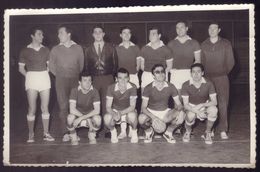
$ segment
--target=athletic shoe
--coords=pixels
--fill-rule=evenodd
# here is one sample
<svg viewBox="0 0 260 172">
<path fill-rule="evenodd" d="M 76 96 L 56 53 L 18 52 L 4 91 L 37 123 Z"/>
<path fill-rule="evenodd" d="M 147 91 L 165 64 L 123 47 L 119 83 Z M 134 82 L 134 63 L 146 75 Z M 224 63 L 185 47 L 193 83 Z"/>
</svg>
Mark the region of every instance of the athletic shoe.
<svg viewBox="0 0 260 172">
<path fill-rule="evenodd" d="M 224 131 L 220 133 L 221 139 L 225 139 L 224 140 L 228 139 L 228 136 L 226 132 Z"/>
<path fill-rule="evenodd" d="M 131 132 L 131 143 L 138 143 L 138 140 L 137 129 L 133 130 Z"/>
<path fill-rule="evenodd" d="M 176 143 L 176 141 L 174 137 L 173 138 L 172 134 L 170 135 L 166 134 L 166 131 L 163 135 L 163 136 L 166 140 L 168 143 Z"/>
<path fill-rule="evenodd" d="M 117 131 L 115 128 L 109 132 L 111 132 L 111 143 L 118 143 Z"/>
<path fill-rule="evenodd" d="M 65 142 L 67 142 L 71 140 L 70 136 L 71 135 L 67 133 L 65 134 L 64 135 L 62 141 Z"/>
<path fill-rule="evenodd" d="M 96 133 L 94 132 L 88 132 L 89 144 L 96 144 L 97 140 L 96 142 Z"/>
<path fill-rule="evenodd" d="M 211 137 L 211 133 L 209 132 L 210 133 L 206 133 L 205 136 L 205 143 L 208 144 L 212 144 L 213 142 Z"/>
<path fill-rule="evenodd" d="M 27 143 L 31 143 L 35 142 L 34 137 L 34 133 L 30 133 L 32 134 L 29 134 L 29 139 L 28 137 Z"/>
<path fill-rule="evenodd" d="M 145 131 L 145 136 L 146 134 L 144 141 L 144 143 L 151 143 L 152 142 L 153 134 L 154 136 L 154 131 L 152 128 L 150 132 Z"/>
<path fill-rule="evenodd" d="M 127 137 L 127 136 L 126 132 L 122 132 L 118 135 L 118 139 L 123 139 Z"/>
<path fill-rule="evenodd" d="M 190 132 L 188 132 L 186 131 L 183 136 L 182 140 L 184 141 L 182 142 L 190 142 Z"/>
<path fill-rule="evenodd" d="M 78 139 L 76 134 L 70 134 L 71 141 L 71 145 L 74 145 L 72 146 L 77 145 L 79 144 Z"/>
<path fill-rule="evenodd" d="M 55 141 L 55 140 L 49 133 L 45 133 L 43 137 L 43 140 L 48 141 Z"/>
</svg>

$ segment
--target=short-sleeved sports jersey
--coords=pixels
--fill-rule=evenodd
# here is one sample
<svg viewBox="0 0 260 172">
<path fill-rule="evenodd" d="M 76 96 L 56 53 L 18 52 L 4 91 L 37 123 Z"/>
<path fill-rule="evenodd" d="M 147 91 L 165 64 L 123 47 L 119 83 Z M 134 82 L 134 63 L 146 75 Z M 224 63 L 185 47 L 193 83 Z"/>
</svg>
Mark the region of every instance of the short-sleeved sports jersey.
<svg viewBox="0 0 260 172">
<path fill-rule="evenodd" d="M 210 95 L 216 94 L 216 92 L 213 83 L 210 81 L 208 81 L 203 78 L 202 79 L 202 83 L 200 87 L 201 88 L 197 88 L 193 85 L 193 81 L 191 80 L 185 82 L 182 86 L 181 93 L 182 97 L 188 97 L 189 99 L 189 103 L 196 105 L 201 103 L 205 103 L 208 100 Z"/>
<path fill-rule="evenodd" d="M 200 46 L 198 42 L 196 40 L 189 38 L 186 42 L 182 43 L 176 38 L 176 39 L 170 41 L 168 44 L 169 49 L 172 51 L 173 57 L 173 68 L 180 69 L 190 69 L 190 66 L 193 64 L 194 60 L 194 52 L 198 51 L 200 50 Z"/>
<path fill-rule="evenodd" d="M 166 61 L 172 59 L 172 54 L 169 48 L 163 44 L 162 40 L 161 42 L 161 46 L 159 48 L 155 49 L 154 50 L 151 46 L 151 43 L 148 44 L 141 49 L 141 57 L 143 57 L 145 61 L 144 70 L 144 71 L 149 72 L 151 72 L 152 67 L 156 64 L 164 64 L 162 65 L 166 66 Z"/>
<path fill-rule="evenodd" d="M 170 83 L 165 81 L 164 86 L 164 87 L 161 91 L 156 88 L 153 81 L 152 83 L 151 83 L 144 88 L 144 90 L 142 98 L 148 100 L 148 108 L 153 110 L 160 111 L 166 110 L 168 107 L 168 102 L 170 97 L 174 97 L 178 96 L 178 92 L 174 85 Z"/>
<path fill-rule="evenodd" d="M 30 45 L 29 45 L 21 51 L 19 57 L 19 64 L 25 65 L 28 72 L 29 71 L 43 71 L 47 70 L 47 66 L 46 63 L 49 59 L 49 54 L 50 52 L 48 48 L 43 46 L 41 46 L 41 47 L 38 51 L 30 47 Z"/>
<path fill-rule="evenodd" d="M 117 45 L 116 49 L 118 57 L 118 66 L 119 68 L 122 67 L 128 70 L 130 74 L 134 74 L 137 73 L 136 68 L 136 61 L 137 57 L 140 57 L 140 51 L 139 47 L 132 43 L 129 44 L 131 45 L 127 48 L 125 48 L 121 43 L 118 47 Z"/>
<path fill-rule="evenodd" d="M 80 86 L 79 86 L 77 87 L 76 87 L 71 90 L 69 102 L 75 102 L 77 110 L 78 110 L 85 115 L 93 110 L 94 110 L 94 104 L 98 103 L 99 105 L 100 103 L 100 97 L 98 91 L 92 86 L 88 93 L 84 94 L 82 91 Z"/>
<path fill-rule="evenodd" d="M 128 83 L 127 86 L 127 90 L 123 93 L 121 93 L 118 87 L 118 83 L 113 83 L 115 84 L 110 85 L 107 90 L 107 98 L 109 99 L 113 99 L 112 108 L 120 111 L 121 110 L 128 108 L 130 105 L 130 99 L 136 99 L 137 97 L 137 89 L 135 85 L 131 83 Z"/>
</svg>

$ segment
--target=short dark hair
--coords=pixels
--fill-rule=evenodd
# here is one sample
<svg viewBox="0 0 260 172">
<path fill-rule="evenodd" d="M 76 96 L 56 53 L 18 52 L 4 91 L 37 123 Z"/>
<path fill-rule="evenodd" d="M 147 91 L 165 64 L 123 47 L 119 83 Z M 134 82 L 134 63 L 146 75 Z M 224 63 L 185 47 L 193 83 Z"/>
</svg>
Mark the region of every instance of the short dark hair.
<svg viewBox="0 0 260 172">
<path fill-rule="evenodd" d="M 131 33 L 131 31 L 130 27 L 126 26 L 124 26 L 120 28 L 120 33 L 124 32 L 122 31 L 126 29 L 130 30 Z"/>
<path fill-rule="evenodd" d="M 100 24 L 95 25 L 92 29 L 92 31 L 93 33 L 96 28 L 100 28 L 103 32 L 105 32 L 104 27 Z"/>
<path fill-rule="evenodd" d="M 62 28 L 66 28 L 65 29 L 66 32 L 71 34 L 72 36 L 72 30 L 70 26 L 64 24 L 60 24 L 58 27 L 58 30 Z"/>
<path fill-rule="evenodd" d="M 164 71 L 165 69 L 164 65 L 160 64 L 156 64 L 152 67 L 151 71 L 154 76 L 154 70 L 158 67 L 162 67 Z"/>
<path fill-rule="evenodd" d="M 93 76 L 92 75 L 89 71 L 85 70 L 84 70 L 79 74 L 79 78 L 78 78 L 80 82 L 82 79 L 82 77 L 91 77 L 91 80 L 93 80 Z"/>
<path fill-rule="evenodd" d="M 37 26 L 32 26 L 34 27 L 30 28 L 29 33 L 29 35 L 35 35 L 36 31 L 39 30 L 43 32 L 43 29 L 41 27 Z"/>
<path fill-rule="evenodd" d="M 190 70 L 192 71 L 193 68 L 198 67 L 200 68 L 203 73 L 204 71 L 204 66 L 200 63 L 195 63 L 191 65 Z"/>
<path fill-rule="evenodd" d="M 118 78 L 118 73 L 123 73 L 127 74 L 128 78 L 129 76 L 129 71 L 127 69 L 123 68 L 119 68 L 117 71 L 117 75 L 116 75 Z"/>
<path fill-rule="evenodd" d="M 151 30 L 157 30 L 158 35 L 159 34 L 162 34 L 161 28 L 157 26 L 153 26 L 149 29 L 149 33 Z"/>
<path fill-rule="evenodd" d="M 189 27 L 188 24 L 188 22 L 184 20 L 179 20 L 176 22 L 176 26 L 178 23 L 184 23 L 185 27 Z"/>
<path fill-rule="evenodd" d="M 218 26 L 219 29 L 220 27 L 220 26 L 219 22 L 215 21 L 211 21 L 209 25 L 209 26 L 213 24 Z"/>
</svg>

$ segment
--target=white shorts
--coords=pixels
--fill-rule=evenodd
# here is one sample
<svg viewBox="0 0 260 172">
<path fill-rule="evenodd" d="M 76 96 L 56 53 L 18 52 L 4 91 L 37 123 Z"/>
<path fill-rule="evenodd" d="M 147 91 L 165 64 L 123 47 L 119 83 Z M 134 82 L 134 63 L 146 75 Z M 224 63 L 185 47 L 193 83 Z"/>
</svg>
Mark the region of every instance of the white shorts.
<svg viewBox="0 0 260 172">
<path fill-rule="evenodd" d="M 25 80 L 25 88 L 26 90 L 31 89 L 39 91 L 39 92 L 45 90 L 50 89 L 51 87 L 50 77 L 48 71 L 30 71 L 26 73 Z"/>
<path fill-rule="evenodd" d="M 143 88 L 147 86 L 149 84 L 154 81 L 154 77 L 151 72 L 149 72 L 143 71 L 141 79 L 142 80 L 141 83 L 141 87 Z"/>
<path fill-rule="evenodd" d="M 170 108 L 165 109 L 167 110 L 161 111 L 152 110 L 148 108 L 146 109 L 153 114 L 155 116 L 159 118 L 159 119 L 163 121 L 165 118 L 165 117 L 170 110 Z"/>
<path fill-rule="evenodd" d="M 138 88 L 140 87 L 139 80 L 137 74 L 130 74 L 130 82 L 136 85 L 137 89 Z"/>
<path fill-rule="evenodd" d="M 82 127 L 87 128 L 91 128 L 89 126 L 89 122 L 91 122 L 91 120 L 89 119 L 84 119 L 86 120 L 82 120 L 76 128 L 81 128 Z M 94 129 L 95 130 L 99 130 L 99 128 L 95 128 L 92 123 L 93 130 Z"/>
<path fill-rule="evenodd" d="M 170 81 L 179 91 L 182 87 L 182 84 L 188 80 L 190 80 L 191 76 L 190 69 L 173 69 L 170 71 L 171 75 Z"/>
</svg>

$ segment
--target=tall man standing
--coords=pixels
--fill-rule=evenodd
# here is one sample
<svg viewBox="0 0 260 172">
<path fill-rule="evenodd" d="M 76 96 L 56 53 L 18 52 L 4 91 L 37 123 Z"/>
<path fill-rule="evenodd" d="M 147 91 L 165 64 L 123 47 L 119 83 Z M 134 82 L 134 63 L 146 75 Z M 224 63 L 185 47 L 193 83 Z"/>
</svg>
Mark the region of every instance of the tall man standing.
<svg viewBox="0 0 260 172">
<path fill-rule="evenodd" d="M 194 63 L 199 63 L 201 62 L 201 58 L 200 54 L 201 52 L 199 43 L 188 35 L 187 34 L 189 28 L 188 27 L 185 21 L 178 21 L 176 25 L 176 29 L 177 37 L 173 40 L 172 40 L 168 43 L 168 47 L 171 49 L 173 56 L 173 63 L 171 73 L 171 77 L 170 82 L 174 84 L 177 89 L 180 90 L 184 82 L 190 79 L 190 66 Z"/>
<path fill-rule="evenodd" d="M 49 66 L 50 70 L 55 76 L 55 82 L 57 98 L 59 106 L 59 114 L 61 121 L 61 129 L 64 134 L 63 141 L 69 141 L 69 134 L 67 133 L 66 122 L 67 117 L 69 108 L 69 98 L 71 90 L 78 85 L 78 77 L 84 66 L 84 55 L 82 47 L 74 42 L 71 38 L 72 30 L 67 26 L 63 25 L 58 28 L 58 36 L 60 44 L 54 47 L 53 48 L 50 53 L 50 59 Z"/>
<path fill-rule="evenodd" d="M 103 27 L 97 25 L 93 29 L 93 33 L 92 35 L 94 39 L 94 43 L 85 50 L 85 67 L 93 76 L 93 86 L 98 90 L 101 97 L 101 113 L 103 116 L 106 112 L 106 97 L 107 87 L 113 83 L 114 83 L 114 79 L 113 76 L 115 73 L 117 69 L 117 65 L 118 61 L 116 51 L 114 47 L 109 43 L 106 43 L 104 40 L 105 33 Z"/>
<path fill-rule="evenodd" d="M 218 23 L 210 23 L 208 31 L 210 37 L 203 42 L 201 46 L 202 52 L 202 62 L 205 67 L 205 75 L 212 81 L 215 86 L 217 94 L 218 101 L 219 115 L 219 121 L 218 126 L 220 133 L 221 139 L 228 139 L 227 131 L 228 129 L 227 113 L 229 98 L 229 84 L 228 75 L 232 69 L 234 65 L 234 58 L 231 43 L 227 40 L 218 36 L 221 30 Z"/>
<path fill-rule="evenodd" d="M 117 53 L 118 57 L 118 65 L 120 68 L 124 68 L 128 70 L 129 72 L 130 82 L 136 85 L 137 88 L 139 88 L 139 81 L 137 73 L 140 69 L 140 62 L 139 62 L 141 58 L 140 55 L 140 50 L 138 46 L 131 42 L 131 38 L 132 34 L 131 35 L 131 30 L 129 27 L 125 26 L 120 29 L 120 36 L 122 39 L 122 41 L 116 48 Z M 121 132 L 118 137 L 120 139 L 127 137 L 126 136 L 126 131 L 127 125 L 126 123 L 122 123 L 120 124 L 121 128 Z M 129 137 L 131 137 L 131 132 L 132 128 L 133 127 L 129 126 Z"/>
<path fill-rule="evenodd" d="M 141 78 L 142 82 L 141 84 L 142 90 L 155 79 L 151 71 L 153 66 L 156 64 L 164 64 L 162 65 L 166 67 L 166 77 L 167 79 L 167 74 L 170 70 L 172 67 L 173 60 L 172 55 L 170 49 L 166 46 L 164 44 L 162 40 L 161 42 L 161 33 L 160 29 L 156 27 L 152 27 L 149 31 L 149 38 L 150 42 L 141 49 L 141 56 L 142 56 L 140 65 L 142 70 L 144 71 Z"/>
</svg>

